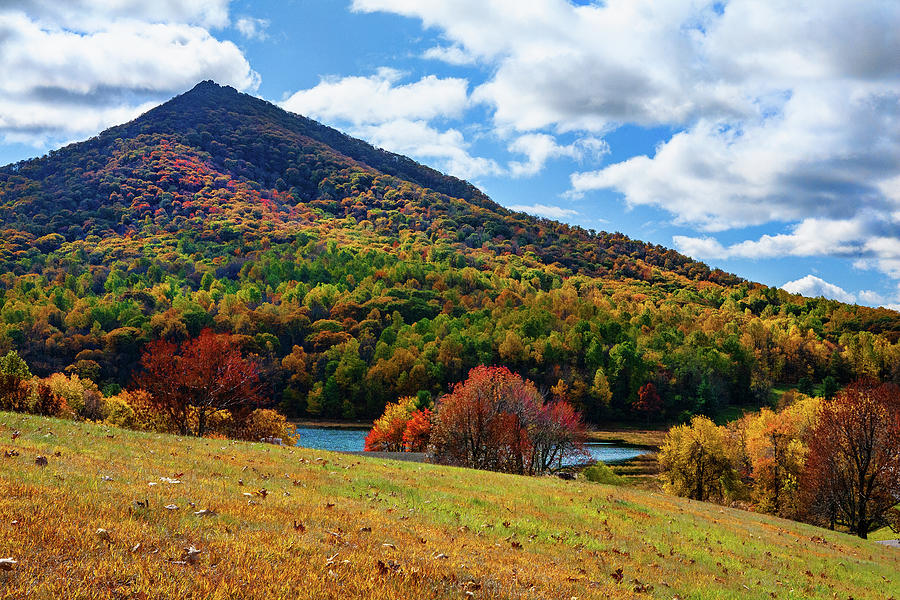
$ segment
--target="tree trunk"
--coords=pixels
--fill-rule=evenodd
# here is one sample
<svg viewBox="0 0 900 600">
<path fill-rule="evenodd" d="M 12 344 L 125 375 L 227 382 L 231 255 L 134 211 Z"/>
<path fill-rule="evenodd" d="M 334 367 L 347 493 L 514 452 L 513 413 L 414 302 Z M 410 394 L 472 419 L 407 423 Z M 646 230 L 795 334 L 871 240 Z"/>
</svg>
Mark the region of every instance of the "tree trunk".
<svg viewBox="0 0 900 600">
<path fill-rule="evenodd" d="M 206 410 L 201 407 L 198 411 L 198 429 L 197 433 L 198 437 L 203 437 L 206 431 Z"/>
</svg>

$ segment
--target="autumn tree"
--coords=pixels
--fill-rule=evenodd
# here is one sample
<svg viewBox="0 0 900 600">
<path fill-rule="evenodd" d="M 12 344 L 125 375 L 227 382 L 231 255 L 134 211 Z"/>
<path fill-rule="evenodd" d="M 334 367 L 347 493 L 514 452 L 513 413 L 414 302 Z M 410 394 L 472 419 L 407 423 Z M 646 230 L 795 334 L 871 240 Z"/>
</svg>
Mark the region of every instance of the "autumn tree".
<svg viewBox="0 0 900 600">
<path fill-rule="evenodd" d="M 652 415 L 659 415 L 662 408 L 662 400 L 658 392 L 656 387 L 652 382 L 648 382 L 639 389 L 638 396 L 638 400 L 632 405 L 632 409 L 636 412 L 645 415 L 648 423 Z"/>
<path fill-rule="evenodd" d="M 229 335 L 215 333 L 204 329 L 197 338 L 187 340 L 177 347 L 169 342 L 159 341 L 149 344 L 140 360 L 144 370 L 136 379 L 138 386 L 148 391 L 156 408 L 165 414 L 180 433 L 202 436 L 206 433 L 210 414 L 220 410 L 228 410 L 238 418 L 247 414 L 261 401 L 259 377 L 256 363 L 243 357 L 238 346 Z M 196 430 L 191 426 L 196 417 Z"/>
<path fill-rule="evenodd" d="M 16 351 L 12 350 L 0 358 L 0 410 L 27 411 L 29 398 L 31 390 L 30 382 L 32 375 L 27 363 L 22 359 Z"/>
<path fill-rule="evenodd" d="M 798 496 L 798 491 L 805 467 L 808 449 L 805 440 L 810 429 L 815 426 L 821 400 L 800 395 L 792 404 L 777 412 L 764 408 L 757 414 L 746 417 L 745 449 L 751 466 L 752 494 L 759 510 L 794 518 L 801 508 Z"/>
<path fill-rule="evenodd" d="M 432 427 L 431 421 L 432 413 L 430 409 L 426 408 L 422 408 L 412 413 L 405 427 L 402 438 L 404 450 L 411 452 L 422 452 L 426 451 L 429 443 Z"/>
<path fill-rule="evenodd" d="M 384 414 L 376 420 L 365 440 L 364 451 L 375 451 L 398 452 L 404 450 L 404 435 L 407 425 L 416 409 L 416 401 L 414 397 L 401 397 L 397 402 L 386 405 Z"/>
<path fill-rule="evenodd" d="M 665 488 L 668 492 L 693 499 L 704 501 L 724 498 L 733 487 L 736 480 L 737 475 L 729 460 L 728 445 L 728 436 L 725 428 L 716 426 L 709 418 L 697 415 L 693 417 L 690 423 L 674 427 L 669 431 L 661 448 L 658 459 L 661 469 Z"/>
<path fill-rule="evenodd" d="M 900 392 L 895 385 L 858 382 L 846 388 L 824 404 L 817 424 L 809 434 L 809 453 L 803 483 L 803 492 L 809 515 L 813 520 L 832 526 L 840 525 L 862 538 L 866 538 L 869 532 L 889 524 L 893 507 L 900 503 Z"/>
<path fill-rule="evenodd" d="M 438 462 L 476 468 L 526 474 L 542 473 L 565 461 L 582 448 L 580 416 L 563 400 L 547 403 L 533 383 L 503 367 L 478 366 L 472 369 L 466 380 L 458 384 L 437 402 L 431 439 Z"/>
</svg>

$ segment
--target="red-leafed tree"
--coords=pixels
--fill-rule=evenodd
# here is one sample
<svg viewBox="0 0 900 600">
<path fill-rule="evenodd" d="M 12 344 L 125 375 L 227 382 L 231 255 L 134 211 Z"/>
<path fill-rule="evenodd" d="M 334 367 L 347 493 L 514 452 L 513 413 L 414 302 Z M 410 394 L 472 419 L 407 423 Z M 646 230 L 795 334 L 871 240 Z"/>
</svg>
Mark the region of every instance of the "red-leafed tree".
<svg viewBox="0 0 900 600">
<path fill-rule="evenodd" d="M 256 407 L 261 402 L 258 368 L 254 362 L 242 356 L 241 351 L 229 335 L 215 333 L 205 329 L 197 338 L 188 340 L 177 347 L 172 343 L 160 341 L 149 344 L 140 360 L 144 370 L 136 379 L 137 384 L 151 394 L 153 406 L 165 414 L 181 434 L 206 434 L 209 415 L 217 410 L 229 410 L 238 419 Z M 192 431 L 192 416 L 196 416 L 196 430 Z"/>
<path fill-rule="evenodd" d="M 476 468 L 524 474 L 535 474 L 545 472 L 582 449 L 582 430 L 579 416 L 564 400 L 545 405 L 544 399 L 533 383 L 503 367 L 478 366 L 470 371 L 467 379 L 438 401 L 430 439 L 437 461 Z"/>
<path fill-rule="evenodd" d="M 803 479 L 803 488 L 805 503 L 812 519 L 831 526 L 842 525 L 860 537 L 866 538 L 868 533 L 890 523 L 893 507 L 900 502 L 900 400 L 900 390 L 892 384 L 856 383 L 846 388 L 823 406 L 818 422 L 809 435 L 809 454 Z"/>
<path fill-rule="evenodd" d="M 646 416 L 648 423 L 651 415 L 659 414 L 662 408 L 662 400 L 658 392 L 656 387 L 652 382 L 648 382 L 639 389 L 638 400 L 632 406 L 633 410 Z"/>
</svg>

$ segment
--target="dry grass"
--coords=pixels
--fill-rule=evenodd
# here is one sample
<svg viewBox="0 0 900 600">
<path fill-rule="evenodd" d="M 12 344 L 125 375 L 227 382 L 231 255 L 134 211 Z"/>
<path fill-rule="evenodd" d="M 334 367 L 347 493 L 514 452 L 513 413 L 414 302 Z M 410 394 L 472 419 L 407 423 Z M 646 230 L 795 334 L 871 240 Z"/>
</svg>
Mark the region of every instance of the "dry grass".
<svg viewBox="0 0 900 600">
<path fill-rule="evenodd" d="M 620 428 L 610 428 L 593 431 L 588 431 L 588 441 L 638 446 L 653 449 L 658 449 L 662 445 L 668 430 L 666 429 L 642 429 L 622 427 Z"/>
<path fill-rule="evenodd" d="M 413 598 L 698 598 L 900 598 L 900 552 L 847 536 L 777 519 L 637 490 L 546 478 L 528 478 L 420 464 L 383 461 L 302 449 L 148 434 L 0 412 L 0 558 L 12 557 L 18 562 L 12 570 L 0 570 L 0 598 L 267 598 Z M 37 455 L 48 457 L 45 468 L 34 464 Z M 183 550 L 193 546 L 202 552 L 191 558 Z"/>
</svg>

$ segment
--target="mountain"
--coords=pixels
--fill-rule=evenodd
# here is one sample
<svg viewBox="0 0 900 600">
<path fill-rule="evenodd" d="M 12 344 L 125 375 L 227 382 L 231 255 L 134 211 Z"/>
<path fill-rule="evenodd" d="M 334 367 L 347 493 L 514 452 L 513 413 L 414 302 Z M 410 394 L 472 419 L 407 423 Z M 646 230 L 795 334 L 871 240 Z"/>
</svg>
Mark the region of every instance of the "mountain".
<svg viewBox="0 0 900 600">
<path fill-rule="evenodd" d="M 505 364 L 577 403 L 590 419 L 633 417 L 640 387 L 654 382 L 664 402 L 659 418 L 769 401 L 772 387 L 788 383 L 806 389 L 830 377 L 838 384 L 859 376 L 900 379 L 900 319 L 895 312 L 796 296 L 745 281 L 662 247 L 508 211 L 469 184 L 209 80 L 132 121 L 39 158 L 0 167 L 0 288 L 0 350 L 17 349 L 39 375 L 68 369 L 112 389 L 129 383 L 144 344 L 151 339 L 185 339 L 208 327 L 233 333 L 265 369 L 271 398 L 290 413 L 329 416 L 373 416 L 400 394 L 440 394 L 477 364 Z"/>
</svg>

